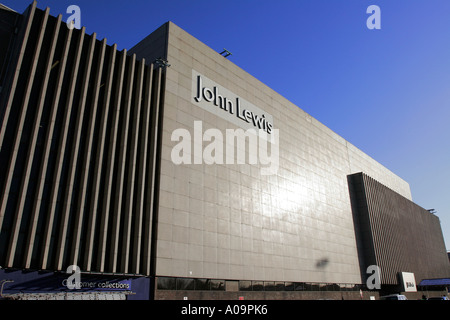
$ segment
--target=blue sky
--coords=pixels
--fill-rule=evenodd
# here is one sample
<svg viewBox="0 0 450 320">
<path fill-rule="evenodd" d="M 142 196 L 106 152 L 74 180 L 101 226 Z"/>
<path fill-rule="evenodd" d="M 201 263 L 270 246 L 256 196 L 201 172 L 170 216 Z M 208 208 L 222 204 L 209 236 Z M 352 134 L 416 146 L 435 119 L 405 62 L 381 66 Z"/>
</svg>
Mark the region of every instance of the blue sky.
<svg viewBox="0 0 450 320">
<path fill-rule="evenodd" d="M 229 59 L 320 121 L 334 131 L 410 183 L 414 202 L 427 209 L 435 209 L 440 219 L 447 247 L 450 251 L 450 4 L 449 0 L 271 0 L 179 0 L 87 1 L 39 0 L 38 7 L 42 9 L 48 6 L 52 15 L 63 14 L 63 20 L 67 19 L 66 8 L 73 3 L 81 7 L 81 22 L 89 34 L 96 31 L 98 39 L 107 38 L 109 44 L 117 43 L 119 49 L 131 47 L 165 22 L 170 20 L 215 50 L 229 49 L 233 54 Z M 367 7 L 374 4 L 381 8 L 381 30 L 370 30 L 366 27 Z M 20 12 L 25 10 L 32 0 L 0 0 L 4 4 Z"/>
</svg>

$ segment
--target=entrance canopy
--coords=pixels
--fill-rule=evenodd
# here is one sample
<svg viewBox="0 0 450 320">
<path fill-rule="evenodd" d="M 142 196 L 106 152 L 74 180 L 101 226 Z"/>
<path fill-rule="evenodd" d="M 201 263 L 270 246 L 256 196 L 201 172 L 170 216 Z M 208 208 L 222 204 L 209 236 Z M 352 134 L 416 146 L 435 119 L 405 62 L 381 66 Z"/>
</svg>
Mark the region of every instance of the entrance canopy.
<svg viewBox="0 0 450 320">
<path fill-rule="evenodd" d="M 449 286 L 450 284 L 450 278 L 442 278 L 438 279 L 426 279 L 422 280 L 419 284 L 419 286 Z"/>
</svg>

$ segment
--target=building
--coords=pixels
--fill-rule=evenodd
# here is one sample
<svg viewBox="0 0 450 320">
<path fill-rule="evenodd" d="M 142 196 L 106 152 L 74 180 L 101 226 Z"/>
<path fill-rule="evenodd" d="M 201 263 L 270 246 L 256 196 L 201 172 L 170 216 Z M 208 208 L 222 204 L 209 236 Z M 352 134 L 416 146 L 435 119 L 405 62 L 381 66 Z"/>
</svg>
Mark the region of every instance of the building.
<svg viewBox="0 0 450 320">
<path fill-rule="evenodd" d="M 204 299 L 366 299 L 390 292 L 406 292 L 413 297 L 410 286 L 424 279 L 449 277 L 450 269 L 438 218 L 412 202 L 409 184 L 221 55 L 170 22 L 163 25 L 131 49 L 121 51 L 81 29 L 69 29 L 61 19 L 39 9 L 34 1 L 23 14 L 1 8 L 1 81 L 0 182 L 2 186 L 0 220 L 0 279 L 14 281 L 4 282 L 3 295 L 19 298 L 33 298 Z M 367 271 L 370 266 L 378 266 L 380 289 L 366 286 L 373 274 Z"/>
</svg>

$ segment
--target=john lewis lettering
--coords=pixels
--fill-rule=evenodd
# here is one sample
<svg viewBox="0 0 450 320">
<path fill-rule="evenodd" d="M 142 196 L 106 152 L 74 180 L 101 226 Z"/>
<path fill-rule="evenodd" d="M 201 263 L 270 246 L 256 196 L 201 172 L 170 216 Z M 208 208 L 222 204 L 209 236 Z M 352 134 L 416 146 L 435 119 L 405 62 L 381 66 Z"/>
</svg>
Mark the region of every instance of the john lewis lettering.
<svg viewBox="0 0 450 320">
<path fill-rule="evenodd" d="M 260 129 L 269 134 L 273 132 L 273 121 L 272 116 L 254 105 L 244 100 L 225 88 L 219 86 L 211 80 L 204 76 L 193 70 L 193 84 L 192 88 L 193 96 L 193 102 L 210 112 L 245 129 L 251 128 Z"/>
</svg>

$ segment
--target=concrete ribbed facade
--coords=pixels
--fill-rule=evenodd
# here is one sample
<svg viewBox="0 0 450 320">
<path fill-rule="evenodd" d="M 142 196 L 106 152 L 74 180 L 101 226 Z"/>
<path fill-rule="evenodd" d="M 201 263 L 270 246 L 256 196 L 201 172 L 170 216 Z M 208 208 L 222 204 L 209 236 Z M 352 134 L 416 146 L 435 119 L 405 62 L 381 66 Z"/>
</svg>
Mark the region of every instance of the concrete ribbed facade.
<svg viewBox="0 0 450 320">
<path fill-rule="evenodd" d="M 361 173 L 349 176 L 349 181 L 353 206 L 356 233 L 361 255 L 360 259 L 362 270 L 366 270 L 369 265 L 378 265 L 381 269 L 381 283 L 384 285 L 397 286 L 399 281 L 398 276 L 401 271 L 414 273 L 417 279 L 428 279 L 439 278 L 449 273 L 449 266 L 443 253 L 446 249 L 438 217 L 383 185 L 374 179 Z"/>
<path fill-rule="evenodd" d="M 22 17 L 20 32 L 15 40 L 16 47 L 11 55 L 5 75 L 5 86 L 2 91 L 1 166 L 0 180 L 2 187 L 0 219 L 1 239 L 1 266 L 47 270 L 64 270 L 72 264 L 81 266 L 83 270 L 90 271 L 150 275 L 150 265 L 152 205 L 158 114 L 162 80 L 161 69 L 147 62 L 107 44 L 106 39 L 98 40 L 96 34 L 88 35 L 85 30 L 69 29 L 60 17 L 49 16 L 49 10 L 38 10 L 34 2 Z"/>
</svg>

